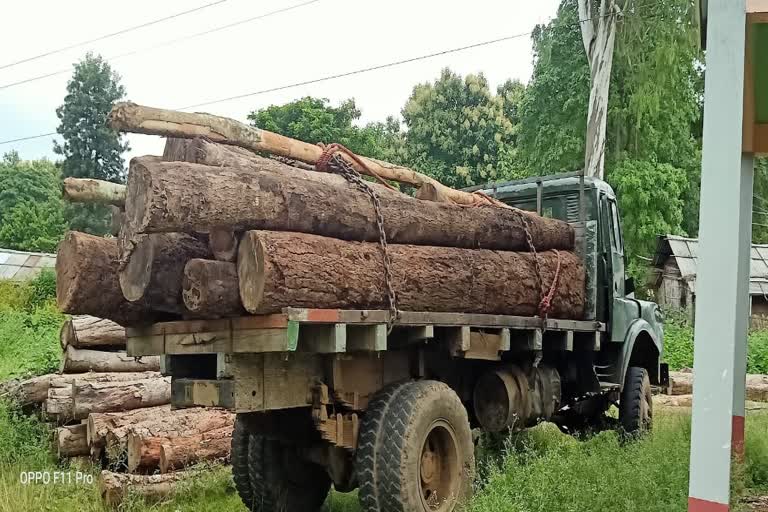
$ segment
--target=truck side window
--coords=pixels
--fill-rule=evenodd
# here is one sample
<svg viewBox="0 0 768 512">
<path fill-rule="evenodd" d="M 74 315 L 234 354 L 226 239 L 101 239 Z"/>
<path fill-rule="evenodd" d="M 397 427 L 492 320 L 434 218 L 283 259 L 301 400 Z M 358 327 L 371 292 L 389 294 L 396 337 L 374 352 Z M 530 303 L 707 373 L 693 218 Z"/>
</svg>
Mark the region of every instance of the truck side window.
<svg viewBox="0 0 768 512">
<path fill-rule="evenodd" d="M 621 236 L 620 221 L 616 204 L 614 200 L 609 200 L 611 215 L 611 238 L 613 247 L 619 252 L 623 252 L 622 240 Z"/>
</svg>

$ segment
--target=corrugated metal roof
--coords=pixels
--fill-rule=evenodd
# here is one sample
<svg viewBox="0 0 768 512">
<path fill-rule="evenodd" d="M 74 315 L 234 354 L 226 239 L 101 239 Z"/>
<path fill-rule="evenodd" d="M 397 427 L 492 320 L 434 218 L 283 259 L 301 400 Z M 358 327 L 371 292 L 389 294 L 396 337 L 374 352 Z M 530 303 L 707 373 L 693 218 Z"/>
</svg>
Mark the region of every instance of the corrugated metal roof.
<svg viewBox="0 0 768 512">
<path fill-rule="evenodd" d="M 654 278 L 657 285 L 662 274 L 661 270 L 668 258 L 673 257 L 680 271 L 680 278 L 687 283 L 691 291 L 695 293 L 698 257 L 698 239 L 669 235 L 658 237 L 657 248 L 653 263 L 656 270 Z M 750 273 L 750 295 L 768 295 L 768 245 L 753 244 L 751 250 Z"/>
<path fill-rule="evenodd" d="M 56 256 L 53 254 L 18 251 L 0 248 L 0 279 L 26 280 L 34 277 L 44 268 L 55 268 Z"/>
</svg>

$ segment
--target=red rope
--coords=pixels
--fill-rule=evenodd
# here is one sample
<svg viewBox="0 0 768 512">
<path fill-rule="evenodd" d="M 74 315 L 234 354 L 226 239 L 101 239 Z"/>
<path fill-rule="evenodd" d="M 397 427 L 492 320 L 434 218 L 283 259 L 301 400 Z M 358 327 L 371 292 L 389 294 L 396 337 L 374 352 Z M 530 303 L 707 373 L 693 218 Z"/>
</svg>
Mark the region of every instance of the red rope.
<svg viewBox="0 0 768 512">
<path fill-rule="evenodd" d="M 557 256 L 557 265 L 552 283 L 548 292 L 541 300 L 539 306 L 539 316 L 542 318 L 546 318 L 549 312 L 553 298 L 558 286 L 559 282 L 561 266 L 561 257 L 559 251 L 555 250 L 554 251 Z"/>
</svg>

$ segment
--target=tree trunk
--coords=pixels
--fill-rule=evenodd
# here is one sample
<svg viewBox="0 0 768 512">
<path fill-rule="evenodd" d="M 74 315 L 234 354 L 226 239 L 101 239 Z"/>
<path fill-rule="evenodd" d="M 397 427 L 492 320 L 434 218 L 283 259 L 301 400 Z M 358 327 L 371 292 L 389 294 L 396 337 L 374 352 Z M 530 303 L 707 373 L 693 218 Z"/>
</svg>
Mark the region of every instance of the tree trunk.
<svg viewBox="0 0 768 512">
<path fill-rule="evenodd" d="M 613 0 L 600 0 L 600 16 L 595 20 L 592 16 L 591 0 L 578 0 L 581 31 L 584 46 L 590 68 L 591 82 L 587 125 L 585 159 L 585 175 L 603 179 L 604 175 L 608 105 L 617 20 L 620 10 Z"/>
<path fill-rule="evenodd" d="M 117 509 L 129 492 L 133 495 L 140 496 L 147 502 L 158 502 L 169 496 L 173 491 L 177 482 L 196 474 L 192 472 L 178 472 L 166 474 L 146 475 L 135 475 L 105 471 L 101 472 L 99 483 L 102 498 L 106 506 L 113 509 Z"/>
<path fill-rule="evenodd" d="M 87 422 L 87 442 L 89 446 L 92 457 L 98 459 L 102 451 L 106 444 L 107 433 L 128 425 L 134 425 L 146 420 L 152 420 L 156 421 L 171 415 L 171 409 L 170 405 L 162 405 L 158 406 L 110 413 L 93 413 L 89 414 Z"/>
<path fill-rule="evenodd" d="M 231 119 L 202 113 L 190 113 L 146 107 L 127 102 L 116 104 L 110 115 L 110 125 L 117 131 L 159 135 L 169 137 L 189 138 L 204 137 L 214 142 L 238 146 L 257 152 L 263 152 L 311 163 L 317 163 L 324 151 L 317 145 L 303 142 L 253 127 Z M 452 189 L 425 175 L 404 167 L 381 161 L 359 156 L 360 163 L 345 157 L 360 173 L 408 184 L 418 188 L 427 183 L 439 190 L 441 195 L 452 202 L 464 205 L 484 204 L 487 200 L 475 194 Z"/>
<path fill-rule="evenodd" d="M 71 421 L 74 417 L 73 411 L 72 386 L 65 388 L 50 388 L 48 391 L 48 396 L 43 403 L 43 412 L 46 417 L 60 424 Z"/>
<path fill-rule="evenodd" d="M 93 372 L 66 374 L 49 374 L 10 384 L 0 396 L 12 398 L 23 405 L 41 403 L 48 398 L 49 388 L 66 388 L 70 389 L 74 380 L 96 382 L 110 382 L 145 379 L 161 376 L 158 372 L 129 372 L 101 373 Z"/>
<path fill-rule="evenodd" d="M 236 263 L 198 259 L 192 259 L 187 264 L 184 271 L 183 288 L 183 297 L 186 308 L 195 315 L 213 318 L 225 316 L 232 316 L 244 314 L 245 312 L 240 299 Z"/>
<path fill-rule="evenodd" d="M 745 385 L 746 387 L 746 400 L 757 402 L 768 402 L 768 375 L 761 375 L 751 374 L 746 377 Z M 670 372 L 671 390 L 671 395 L 687 395 L 693 393 L 694 377 L 692 372 Z"/>
<path fill-rule="evenodd" d="M 87 440 L 87 427 L 84 423 L 75 425 L 62 427 L 56 429 L 56 441 L 58 457 L 60 458 L 89 455 L 89 448 Z"/>
<path fill-rule="evenodd" d="M 186 313 L 181 295 L 184 266 L 190 259 L 211 257 L 207 242 L 190 235 L 181 233 L 161 233 L 137 237 L 135 246 L 130 250 L 130 256 L 125 267 L 119 271 L 119 281 L 123 294 L 128 300 L 145 304 L 155 310 L 171 313 L 181 314 Z"/>
<path fill-rule="evenodd" d="M 76 419 L 83 419 L 92 413 L 123 411 L 166 404 L 170 403 L 170 377 L 121 382 L 105 383 L 74 382 L 72 391 L 73 403 L 73 414 Z"/>
<path fill-rule="evenodd" d="M 132 303 L 126 300 L 121 290 L 118 279 L 117 242 L 113 239 L 107 239 L 83 233 L 69 231 L 59 245 L 56 263 L 57 285 L 57 304 L 64 313 L 90 315 L 111 320 L 124 326 L 151 323 L 153 318 L 148 309 L 142 305 Z"/>
<path fill-rule="evenodd" d="M 62 325 L 60 332 L 60 342 L 63 350 L 70 346 L 77 348 L 108 347 L 125 347 L 126 342 L 125 331 L 124 327 L 112 321 L 87 315 L 81 315 L 73 317 Z"/>
<path fill-rule="evenodd" d="M 156 372 L 160 370 L 159 356 L 143 356 L 138 361 L 133 357 L 127 356 L 124 351 L 110 352 L 97 350 L 79 349 L 68 346 L 62 357 L 60 373 L 109 372 Z"/>
<path fill-rule="evenodd" d="M 105 204 L 117 206 L 123 206 L 125 202 L 125 195 L 126 189 L 125 185 L 118 184 L 106 181 L 94 179 L 85 179 L 69 177 L 63 180 L 63 196 L 72 202 L 86 203 Z"/>
<path fill-rule="evenodd" d="M 221 460 L 229 459 L 231 447 L 232 425 L 193 436 L 172 438 L 162 444 L 160 450 L 160 473 L 167 473 L 202 461 Z"/>
<path fill-rule="evenodd" d="M 305 179 L 308 170 L 287 175 L 272 172 L 242 171 L 174 162 L 161 162 L 137 158 L 132 160 L 128 183 L 127 222 L 132 233 L 207 231 L 213 229 L 233 230 L 265 229 L 311 233 L 349 240 L 378 241 L 380 235 L 370 197 L 353 186 L 336 187 Z M 524 227 L 528 225 L 535 247 L 540 250 L 574 248 L 574 231 L 567 223 L 511 209 L 503 209 L 489 206 L 472 208 L 418 200 L 397 192 L 385 190 L 379 194 L 386 233 L 390 242 L 455 247 L 500 249 L 529 251 Z"/>
<path fill-rule="evenodd" d="M 275 313 L 286 307 L 358 309 L 387 309 L 387 295 L 381 246 L 374 243 L 350 242 L 308 234 L 259 231 L 248 231 L 240 243 L 238 262 L 240 294 L 246 309 L 253 314 Z M 502 314 L 536 316 L 541 296 L 533 254 L 529 253 L 399 245 L 390 245 L 392 283 L 399 309 L 413 311 L 433 311 Z M 571 252 L 560 251 L 560 276 L 549 315 L 556 318 L 579 318 L 583 317 L 585 282 L 585 271 L 578 257 Z M 558 256 L 554 251 L 538 252 L 544 286 L 548 290 L 554 277 Z"/>
</svg>

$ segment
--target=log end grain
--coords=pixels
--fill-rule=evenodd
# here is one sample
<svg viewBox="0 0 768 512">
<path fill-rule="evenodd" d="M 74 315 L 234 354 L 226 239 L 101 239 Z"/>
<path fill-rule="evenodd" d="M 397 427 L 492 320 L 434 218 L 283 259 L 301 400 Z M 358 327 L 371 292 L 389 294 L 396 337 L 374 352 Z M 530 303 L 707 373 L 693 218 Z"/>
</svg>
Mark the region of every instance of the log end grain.
<svg viewBox="0 0 768 512">
<path fill-rule="evenodd" d="M 239 246 L 237 268 L 241 301 L 246 310 L 252 313 L 258 313 L 264 293 L 266 269 L 266 250 L 263 242 L 259 237 L 259 231 L 248 231 L 243 236 Z"/>
<path fill-rule="evenodd" d="M 182 288 L 182 295 L 186 308 L 196 315 L 214 318 L 225 316 L 236 316 L 244 313 L 240 299 L 236 264 L 230 262 L 196 259 L 189 260 L 185 267 Z"/>
<path fill-rule="evenodd" d="M 119 271 L 119 281 L 122 292 L 125 298 L 129 301 L 133 302 L 140 301 L 144 296 L 150 282 L 150 278 L 152 274 L 152 264 L 155 254 L 155 247 L 149 235 L 137 235 L 133 241 L 133 247 L 124 267 Z"/>
</svg>

